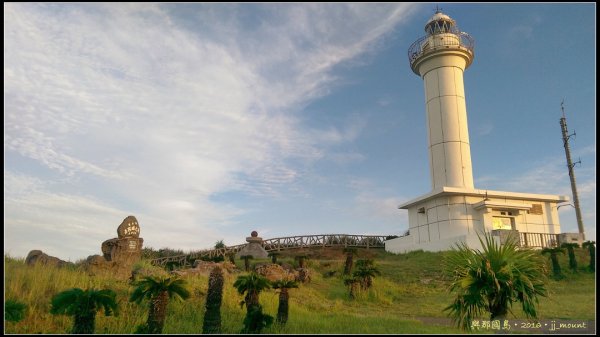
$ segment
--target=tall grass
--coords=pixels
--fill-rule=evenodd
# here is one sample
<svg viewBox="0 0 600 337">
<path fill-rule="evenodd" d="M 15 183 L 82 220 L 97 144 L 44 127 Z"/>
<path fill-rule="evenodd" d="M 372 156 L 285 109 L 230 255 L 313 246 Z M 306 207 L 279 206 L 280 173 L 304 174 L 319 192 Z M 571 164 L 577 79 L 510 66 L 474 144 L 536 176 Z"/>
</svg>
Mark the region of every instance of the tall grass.
<svg viewBox="0 0 600 337">
<path fill-rule="evenodd" d="M 350 300 L 342 278 L 344 255 L 330 256 L 322 260 L 313 257 L 306 262 L 313 272 L 311 282 L 290 290 L 290 310 L 289 321 L 283 326 L 275 324 L 262 332 L 278 334 L 304 334 L 327 333 L 335 334 L 418 333 L 462 333 L 450 325 L 423 323 L 418 319 L 423 317 L 446 318 L 442 310 L 453 299 L 447 291 L 447 281 L 441 277 L 441 266 L 444 253 L 415 252 L 399 255 L 390 254 L 379 250 L 371 250 L 369 258 L 374 258 L 383 275 L 375 278 L 372 289 L 359 293 L 355 300 Z M 146 321 L 148 304 L 138 305 L 128 302 L 133 287 L 125 280 L 117 280 L 108 275 L 90 275 L 76 268 L 58 268 L 40 265 L 26 266 L 23 260 L 5 255 L 5 297 L 21 301 L 28 306 L 26 317 L 20 322 L 6 324 L 5 333 L 67 333 L 72 326 L 71 317 L 49 315 L 50 299 L 58 292 L 75 287 L 82 288 L 111 288 L 116 292 L 120 311 L 117 317 L 98 315 L 96 319 L 96 333 L 113 334 L 132 334 L 137 326 Z M 566 279 L 559 281 L 550 281 L 548 287 L 550 296 L 540 301 L 539 319 L 595 319 L 595 274 L 585 272 L 571 273 L 568 269 L 568 257 L 559 260 L 565 267 Z M 184 302 L 170 301 L 163 333 L 170 334 L 196 334 L 201 333 L 209 275 L 196 275 L 184 276 L 191 298 Z M 243 299 L 232 285 L 239 274 L 225 274 L 222 307 L 222 334 L 236 334 L 240 332 L 245 313 L 238 303 Z M 261 293 L 260 299 L 265 313 L 273 316 L 277 313 L 278 295 L 272 290 Z M 586 251 L 579 249 L 577 255 L 580 266 L 586 266 L 589 259 Z M 146 260 L 133 268 L 153 270 Z M 293 257 L 282 256 L 277 260 L 294 265 Z M 517 308 L 513 308 L 517 318 L 524 318 Z M 243 269 L 243 261 L 237 265 Z M 338 272 L 331 276 L 332 271 Z"/>
</svg>

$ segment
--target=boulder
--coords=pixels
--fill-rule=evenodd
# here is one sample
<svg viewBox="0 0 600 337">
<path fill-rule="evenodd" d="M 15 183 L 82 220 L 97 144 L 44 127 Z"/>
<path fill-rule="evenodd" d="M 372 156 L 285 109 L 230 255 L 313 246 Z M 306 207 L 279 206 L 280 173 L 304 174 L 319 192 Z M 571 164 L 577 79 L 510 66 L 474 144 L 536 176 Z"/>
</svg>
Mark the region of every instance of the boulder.
<svg viewBox="0 0 600 337">
<path fill-rule="evenodd" d="M 28 254 L 25 260 L 26 264 L 31 265 L 38 263 L 45 265 L 51 265 L 59 267 L 63 267 L 69 265 L 74 265 L 73 263 L 62 260 L 56 257 L 50 256 L 44 253 L 40 250 L 31 250 Z"/>
<path fill-rule="evenodd" d="M 270 281 L 285 280 L 294 280 L 299 276 L 296 273 L 285 270 L 281 265 L 275 264 L 266 263 L 255 266 L 255 271 L 266 278 Z"/>
</svg>

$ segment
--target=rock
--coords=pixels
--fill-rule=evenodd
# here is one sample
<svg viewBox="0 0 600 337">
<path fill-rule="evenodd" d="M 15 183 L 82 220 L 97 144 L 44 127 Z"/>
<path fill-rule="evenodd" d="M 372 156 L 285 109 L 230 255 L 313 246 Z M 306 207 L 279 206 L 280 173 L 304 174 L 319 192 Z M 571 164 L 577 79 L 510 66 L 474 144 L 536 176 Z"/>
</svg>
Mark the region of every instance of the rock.
<svg viewBox="0 0 600 337">
<path fill-rule="evenodd" d="M 107 239 L 101 245 L 102 256 L 94 255 L 89 257 L 85 264 L 86 270 L 93 274 L 102 270 L 112 272 L 117 278 L 131 278 L 133 265 L 141 259 L 141 254 L 143 242 L 143 238 L 139 238 L 140 228 L 137 219 L 133 216 L 127 216 L 117 228 L 118 238 Z"/>
<path fill-rule="evenodd" d="M 298 268 L 296 269 L 298 273 L 295 281 L 299 281 L 303 283 L 312 281 L 311 280 L 311 273 L 309 269 L 307 268 Z"/>
<path fill-rule="evenodd" d="M 265 277 L 270 281 L 283 280 L 294 280 L 298 277 L 294 272 L 290 272 L 286 270 L 281 266 L 277 264 L 266 263 L 255 266 L 255 271 L 259 274 Z"/>
<path fill-rule="evenodd" d="M 117 228 L 118 239 L 126 238 L 138 238 L 140 233 L 140 228 L 137 219 L 133 216 L 127 216 Z"/>
<path fill-rule="evenodd" d="M 74 265 L 73 263 L 62 260 L 56 257 L 50 256 L 44 253 L 40 250 L 33 250 L 28 253 L 25 261 L 27 265 L 33 265 L 39 263 L 45 265 L 51 265 L 59 267 L 62 267 L 70 265 Z"/>
<path fill-rule="evenodd" d="M 217 262 L 197 260 L 194 263 L 194 268 L 179 270 L 172 271 L 171 274 L 177 275 L 179 276 L 200 274 L 198 275 L 209 275 L 213 268 L 217 266 L 221 267 L 225 274 L 229 274 L 230 273 L 235 272 L 236 266 L 228 262 L 221 262 L 217 263 Z"/>
</svg>

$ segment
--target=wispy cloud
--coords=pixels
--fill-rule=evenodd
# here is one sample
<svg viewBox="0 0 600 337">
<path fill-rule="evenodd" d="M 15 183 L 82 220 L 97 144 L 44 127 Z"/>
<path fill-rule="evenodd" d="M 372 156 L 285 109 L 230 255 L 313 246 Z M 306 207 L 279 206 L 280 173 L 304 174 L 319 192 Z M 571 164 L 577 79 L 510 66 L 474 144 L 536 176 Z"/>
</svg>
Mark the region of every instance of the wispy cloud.
<svg viewBox="0 0 600 337">
<path fill-rule="evenodd" d="M 14 238 L 8 245 L 22 255 L 34 248 L 61 250 L 61 235 L 75 235 L 86 240 L 76 240 L 64 251 L 98 253 L 93 248 L 107 238 L 103 226 L 116 227 L 124 217 L 132 213 L 140 219 L 147 245 L 190 249 L 214 243 L 218 226 L 231 223 L 244 209 L 210 200 L 212 194 L 230 190 L 276 196 L 280 188 L 294 182 L 308 166 L 332 152 L 335 159 L 335 145 L 356 140 L 365 122 L 357 118 L 342 126 L 326 125 L 318 129 L 307 127 L 297 112 L 310 101 L 328 93 L 336 83 L 335 66 L 376 50 L 377 42 L 413 11 L 413 4 L 300 4 L 280 6 L 231 4 L 221 6 L 153 4 L 12 4 L 5 4 L 5 142 L 6 160 L 5 181 L 10 180 L 9 189 L 5 188 L 6 232 Z M 42 227 L 53 240 L 43 247 L 28 245 L 32 236 L 23 237 L 21 231 L 36 233 Z M 26 179 L 16 173 L 20 159 L 32 160 Z M 244 14 L 246 10 L 260 11 L 259 20 L 249 21 Z M 18 196 L 19 185 L 35 186 L 36 191 Z M 102 190 L 103 196 L 94 196 L 95 190 Z"/>
</svg>

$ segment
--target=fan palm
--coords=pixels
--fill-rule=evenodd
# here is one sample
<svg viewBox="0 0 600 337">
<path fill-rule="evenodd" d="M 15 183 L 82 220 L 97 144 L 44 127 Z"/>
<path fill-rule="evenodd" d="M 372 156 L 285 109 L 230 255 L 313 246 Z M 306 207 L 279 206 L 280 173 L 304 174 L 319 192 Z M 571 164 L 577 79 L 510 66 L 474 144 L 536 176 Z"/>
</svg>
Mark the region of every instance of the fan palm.
<svg viewBox="0 0 600 337">
<path fill-rule="evenodd" d="M 298 288 L 298 283 L 292 280 L 281 279 L 273 282 L 272 287 L 275 289 L 280 289 L 279 298 L 279 303 L 277 316 L 276 321 L 279 323 L 284 324 L 287 322 L 289 314 L 289 289 L 294 288 Z"/>
<path fill-rule="evenodd" d="M 547 247 L 542 250 L 542 254 L 549 254 L 552 262 L 553 274 L 555 279 L 559 279 L 563 278 L 563 277 L 560 265 L 558 259 L 558 254 L 564 254 L 564 249 L 559 247 Z"/>
<path fill-rule="evenodd" d="M 456 294 L 455 301 L 444 309 L 458 326 L 466 330 L 471 330 L 471 320 L 480 316 L 484 312 L 488 312 L 492 319 L 500 319 L 506 316 L 513 302 L 521 302 L 523 311 L 528 318 L 537 318 L 537 312 L 538 296 L 547 296 L 545 272 L 545 266 L 538 252 L 528 249 L 519 249 L 517 240 L 515 236 L 509 237 L 501 247 L 490 234 L 484 234 L 485 241 L 479 236 L 483 251 L 471 249 L 464 243 L 458 244 L 445 260 L 445 273 L 451 280 L 450 291 Z"/>
<path fill-rule="evenodd" d="M 62 314 L 74 316 L 74 324 L 72 330 L 72 334 L 90 334 L 94 333 L 95 323 L 95 317 L 98 310 L 103 309 L 106 316 L 109 316 L 117 311 L 116 293 L 112 290 L 108 289 L 98 290 L 93 288 L 84 290 L 78 288 L 74 288 L 59 293 L 54 296 L 51 301 L 51 306 L 50 313 L 55 314 Z"/>
<path fill-rule="evenodd" d="M 583 243 L 583 247 L 585 248 L 587 247 L 589 252 L 590 258 L 589 270 L 593 272 L 594 270 L 595 272 L 595 241 L 587 241 Z"/>
<path fill-rule="evenodd" d="M 166 316 L 166 310 L 168 302 L 170 298 L 179 298 L 184 300 L 190 297 L 189 291 L 185 287 L 185 281 L 180 279 L 172 278 L 156 277 L 148 276 L 134 284 L 137 286 L 134 290 L 129 301 L 139 304 L 145 298 L 149 299 L 150 303 L 149 308 L 148 318 L 146 323 L 145 332 L 153 334 L 158 334 L 162 333 Z"/>
<path fill-rule="evenodd" d="M 24 318 L 26 309 L 27 309 L 27 305 L 21 302 L 14 300 L 10 299 L 5 301 L 5 307 L 4 305 L 5 313 L 5 320 L 11 322 L 19 322 Z"/>
<path fill-rule="evenodd" d="M 574 250 L 574 248 L 579 248 L 579 245 L 576 243 L 564 243 L 560 246 L 563 248 L 566 248 L 568 253 L 569 259 L 569 266 L 572 271 L 577 272 L 577 262 Z"/>
<path fill-rule="evenodd" d="M 239 276 L 236 280 L 233 285 L 241 295 L 245 295 L 244 301 L 241 301 L 241 306 L 246 305 L 247 311 L 246 317 L 244 321 L 244 328 L 241 332 L 248 333 L 259 333 L 261 329 L 270 325 L 273 319 L 271 316 L 263 314 L 261 305 L 259 303 L 259 296 L 260 292 L 271 287 L 269 280 L 262 276 L 254 272 L 250 273 L 251 274 Z"/>
</svg>

